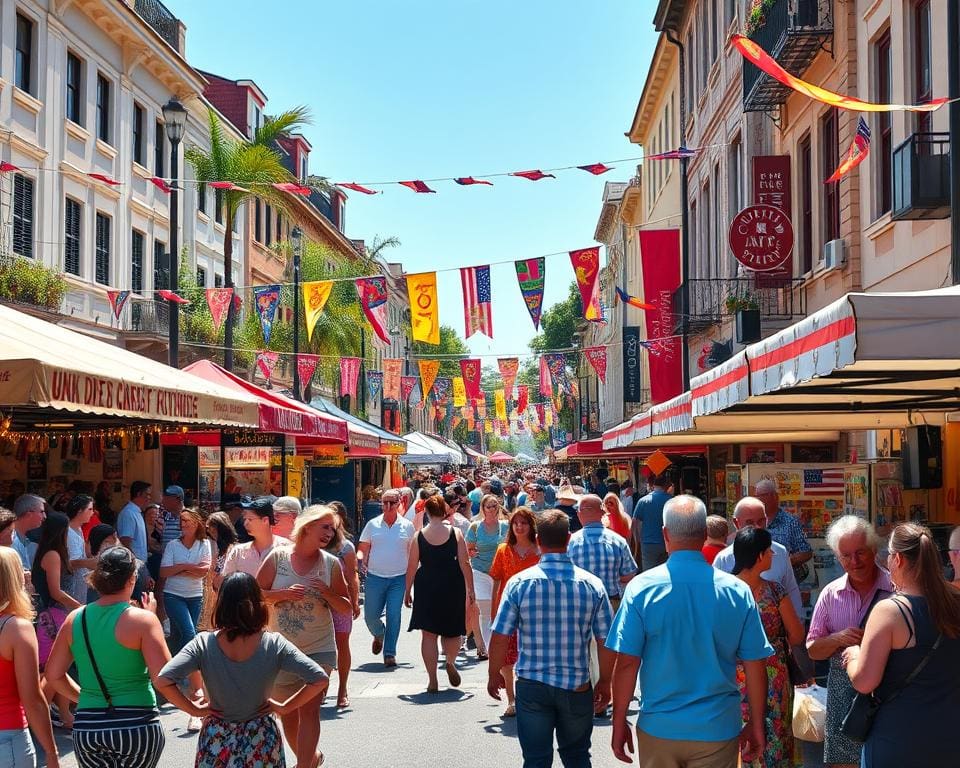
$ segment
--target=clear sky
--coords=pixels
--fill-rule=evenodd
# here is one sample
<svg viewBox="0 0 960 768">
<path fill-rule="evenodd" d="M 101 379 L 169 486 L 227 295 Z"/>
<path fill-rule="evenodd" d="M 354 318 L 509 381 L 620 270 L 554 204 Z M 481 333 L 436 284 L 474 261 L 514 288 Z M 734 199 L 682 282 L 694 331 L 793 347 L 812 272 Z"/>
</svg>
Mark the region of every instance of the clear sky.
<svg viewBox="0 0 960 768">
<path fill-rule="evenodd" d="M 642 153 L 626 139 L 656 40 L 652 25 L 654 0 L 511 0 L 407 0 L 347 0 L 335 3 L 312 0 L 202 0 L 163 0 L 187 26 L 187 56 L 192 65 L 232 79 L 253 79 L 268 96 L 267 114 L 304 103 L 311 108 L 315 122 L 304 132 L 313 147 L 310 172 L 338 181 L 372 182 L 473 175 L 575 165 L 637 157 Z M 458 267 L 528 258 L 592 245 L 605 181 L 627 181 L 637 165 L 627 161 L 598 178 L 579 170 L 557 172 L 557 178 L 533 182 L 517 178 L 493 179 L 495 186 L 462 187 L 448 181 L 431 184 L 437 194 L 417 194 L 395 184 L 376 197 L 349 192 L 345 232 L 356 239 L 396 236 L 402 244 L 385 255 L 410 272 L 453 269 L 439 275 L 441 321 L 463 332 L 463 316 Z M 475 354 L 524 354 L 534 329 L 518 289 L 513 264 L 501 264 L 492 268 L 494 340 L 475 334 L 470 345 Z M 569 259 L 564 255 L 547 258 L 545 308 L 563 297 L 573 276 Z"/>
</svg>

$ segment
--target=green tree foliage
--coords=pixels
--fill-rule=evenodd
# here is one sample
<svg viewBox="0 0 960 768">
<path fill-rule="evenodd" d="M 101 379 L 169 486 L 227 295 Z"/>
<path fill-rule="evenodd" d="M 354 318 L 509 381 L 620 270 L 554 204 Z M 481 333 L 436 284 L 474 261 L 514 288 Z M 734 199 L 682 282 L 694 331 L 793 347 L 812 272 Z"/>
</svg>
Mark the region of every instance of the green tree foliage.
<svg viewBox="0 0 960 768">
<path fill-rule="evenodd" d="M 440 325 L 440 345 L 434 345 L 423 342 L 414 341 L 412 345 L 412 353 L 414 360 L 422 355 L 424 359 L 434 359 L 438 356 L 451 356 L 442 358 L 438 375 L 452 377 L 462 375 L 459 363 L 459 358 L 469 356 L 469 348 L 459 334 L 453 327 L 446 325 Z"/>
</svg>

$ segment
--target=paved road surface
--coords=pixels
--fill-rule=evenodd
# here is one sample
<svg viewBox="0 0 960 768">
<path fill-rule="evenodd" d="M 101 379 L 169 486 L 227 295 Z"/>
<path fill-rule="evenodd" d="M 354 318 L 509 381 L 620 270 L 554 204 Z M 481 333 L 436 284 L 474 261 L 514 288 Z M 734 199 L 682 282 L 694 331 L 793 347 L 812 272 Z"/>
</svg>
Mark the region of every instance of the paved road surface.
<svg viewBox="0 0 960 768">
<path fill-rule="evenodd" d="M 419 655 L 419 633 L 401 632 L 397 669 L 387 670 L 370 654 L 370 636 L 362 620 L 355 623 L 352 639 L 353 669 L 350 679 L 352 708 L 338 713 L 332 696 L 323 708 L 321 747 L 326 755 L 326 766 L 340 768 L 365 765 L 380 768 L 422 768 L 426 765 L 446 766 L 458 764 L 479 768 L 521 765 L 521 753 L 516 737 L 516 719 L 505 720 L 499 717 L 504 707 L 486 694 L 486 664 L 477 664 L 473 651 L 457 660 L 464 680 L 459 690 L 444 689 L 445 674 L 440 673 L 441 693 L 425 694 L 426 678 Z M 187 768 L 194 763 L 196 736 L 185 731 L 187 716 L 167 705 L 161 715 L 167 741 L 160 768 Z M 593 740 L 594 768 L 611 768 L 624 765 L 615 759 L 609 747 L 610 720 L 596 720 Z M 76 768 L 70 738 L 58 730 L 62 764 L 66 768 Z M 409 614 L 405 609 L 403 627 L 407 625 Z M 288 752 L 288 766 L 293 766 L 292 755 Z M 336 688 L 335 674 L 330 690 Z"/>
</svg>

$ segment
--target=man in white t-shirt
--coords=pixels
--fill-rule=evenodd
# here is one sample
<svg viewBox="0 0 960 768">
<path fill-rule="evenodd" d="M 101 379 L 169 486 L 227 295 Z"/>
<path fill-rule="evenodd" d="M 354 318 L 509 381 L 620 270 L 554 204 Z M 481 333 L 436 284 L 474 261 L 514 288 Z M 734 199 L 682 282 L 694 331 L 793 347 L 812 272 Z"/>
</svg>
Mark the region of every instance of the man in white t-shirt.
<svg viewBox="0 0 960 768">
<path fill-rule="evenodd" d="M 146 528 L 143 511 L 150 502 L 152 487 L 150 483 L 143 481 L 133 481 L 130 487 L 130 500 L 121 510 L 117 519 L 117 534 L 122 544 L 132 551 L 135 557 L 142 562 L 146 562 L 148 555 Z"/>
<path fill-rule="evenodd" d="M 366 569 L 364 616 L 368 628 L 373 636 L 372 652 L 376 655 L 383 651 L 385 667 L 396 667 L 396 650 L 400 629 L 401 613 L 409 551 L 415 532 L 413 524 L 399 514 L 402 502 L 400 492 L 394 489 L 387 489 L 382 495 L 383 514 L 372 519 L 365 525 L 360 537 L 358 551 Z M 381 618 L 386 612 L 386 626 Z"/>
</svg>

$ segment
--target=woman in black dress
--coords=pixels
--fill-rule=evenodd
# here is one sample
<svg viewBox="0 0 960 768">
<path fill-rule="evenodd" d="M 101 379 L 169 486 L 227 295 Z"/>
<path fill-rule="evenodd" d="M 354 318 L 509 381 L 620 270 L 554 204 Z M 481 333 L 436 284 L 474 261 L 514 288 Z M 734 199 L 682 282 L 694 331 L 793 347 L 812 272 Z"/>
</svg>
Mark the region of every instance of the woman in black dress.
<svg viewBox="0 0 960 768">
<path fill-rule="evenodd" d="M 435 494 L 425 501 L 426 523 L 415 538 L 410 548 L 406 585 L 405 604 L 413 608 L 409 631 L 421 629 L 421 651 L 428 676 L 428 692 L 438 692 L 437 672 L 439 657 L 437 639 L 441 638 L 446 664 L 446 671 L 451 687 L 458 687 L 462 681 L 455 662 L 461 643 L 461 636 L 465 634 L 466 601 L 474 602 L 473 578 L 464 540 L 459 530 L 445 522 L 447 508 L 442 497 Z M 416 600 L 411 597 L 411 588 L 415 588 Z"/>
</svg>

